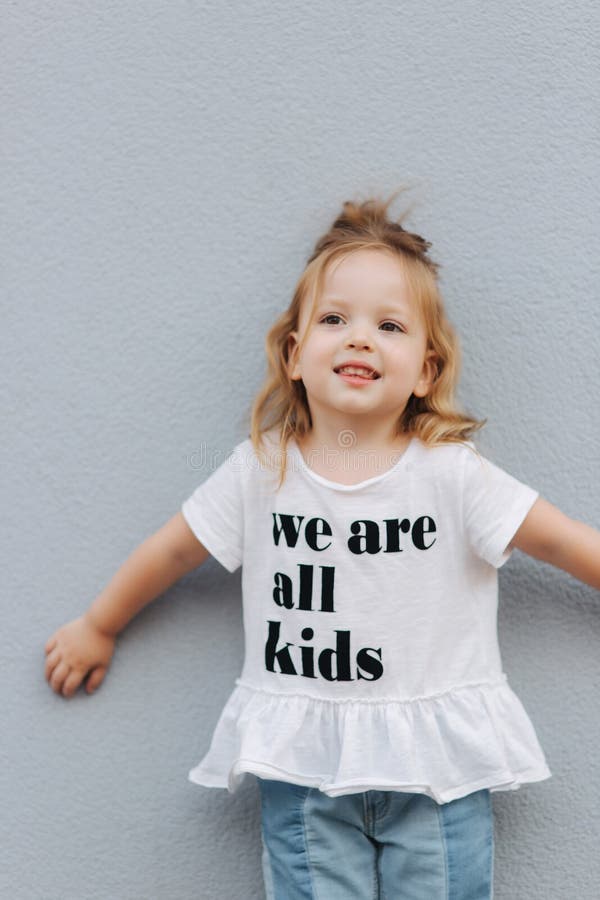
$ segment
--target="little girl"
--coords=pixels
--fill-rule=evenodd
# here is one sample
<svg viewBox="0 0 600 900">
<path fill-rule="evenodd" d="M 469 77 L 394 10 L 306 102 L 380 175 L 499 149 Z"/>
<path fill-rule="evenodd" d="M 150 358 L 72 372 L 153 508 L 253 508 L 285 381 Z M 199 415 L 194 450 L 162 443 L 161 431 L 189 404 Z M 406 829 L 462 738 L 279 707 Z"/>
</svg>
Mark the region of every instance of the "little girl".
<svg viewBox="0 0 600 900">
<path fill-rule="evenodd" d="M 483 900 L 492 896 L 493 830 L 490 794 L 551 776 L 531 722 L 503 672 L 497 637 L 497 571 L 516 547 L 600 589 L 600 532 L 567 516 L 478 453 L 470 437 L 484 424 L 459 412 L 454 397 L 459 371 L 458 340 L 446 317 L 428 242 L 388 218 L 389 201 L 347 202 L 329 231 L 318 241 L 288 307 L 267 336 L 268 377 L 253 407 L 251 433 L 183 504 L 181 511 L 137 548 L 83 616 L 61 627 L 47 642 L 46 678 L 57 693 L 69 698 L 84 680 L 89 694 L 104 680 L 118 633 L 140 609 L 212 554 L 231 573 L 242 564 L 245 657 L 241 674 L 217 724 L 208 753 L 189 775 L 196 784 L 235 790 L 248 772 L 257 776 L 261 796 L 263 864 L 267 896 L 279 900 L 398 900 Z"/>
</svg>

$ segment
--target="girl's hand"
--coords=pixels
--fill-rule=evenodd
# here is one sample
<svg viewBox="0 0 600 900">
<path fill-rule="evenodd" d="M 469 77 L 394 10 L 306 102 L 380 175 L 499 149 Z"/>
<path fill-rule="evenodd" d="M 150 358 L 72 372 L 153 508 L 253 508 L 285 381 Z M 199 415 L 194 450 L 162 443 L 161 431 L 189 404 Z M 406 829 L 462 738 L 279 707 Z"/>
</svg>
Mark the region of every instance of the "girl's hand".
<svg viewBox="0 0 600 900">
<path fill-rule="evenodd" d="M 85 677 L 89 674 L 86 685 L 86 690 L 89 695 L 100 685 L 104 678 L 114 651 L 115 637 L 99 630 L 88 617 L 85 615 L 62 626 L 50 637 L 45 646 L 46 657 L 45 677 L 55 692 L 69 698 L 75 693 Z"/>
</svg>

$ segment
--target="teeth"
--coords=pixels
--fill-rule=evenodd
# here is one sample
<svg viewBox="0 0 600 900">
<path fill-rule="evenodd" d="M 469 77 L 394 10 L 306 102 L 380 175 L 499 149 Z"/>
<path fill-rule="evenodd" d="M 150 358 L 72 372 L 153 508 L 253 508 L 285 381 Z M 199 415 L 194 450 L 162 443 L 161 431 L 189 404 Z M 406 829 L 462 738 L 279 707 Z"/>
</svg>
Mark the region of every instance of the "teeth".
<svg viewBox="0 0 600 900">
<path fill-rule="evenodd" d="M 342 366 L 337 372 L 348 374 L 354 374 L 373 379 L 376 377 L 374 372 L 370 370 L 361 367 L 349 366 Z"/>
</svg>

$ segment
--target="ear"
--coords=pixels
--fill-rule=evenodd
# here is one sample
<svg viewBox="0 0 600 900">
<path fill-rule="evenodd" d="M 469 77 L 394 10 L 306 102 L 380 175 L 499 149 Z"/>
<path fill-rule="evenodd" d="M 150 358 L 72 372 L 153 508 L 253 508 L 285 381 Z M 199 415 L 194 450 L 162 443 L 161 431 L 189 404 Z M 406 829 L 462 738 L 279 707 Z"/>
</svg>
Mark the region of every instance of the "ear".
<svg viewBox="0 0 600 900">
<path fill-rule="evenodd" d="M 298 332 L 291 332 L 288 336 L 288 361 L 287 368 L 288 374 L 291 380 L 301 380 L 300 368 L 298 360 L 298 348 L 299 350 L 298 336 Z"/>
<path fill-rule="evenodd" d="M 413 394 L 418 397 L 424 397 L 428 395 L 431 390 L 438 373 L 438 367 L 439 357 L 432 349 L 426 353 L 420 378 L 413 390 Z"/>
</svg>

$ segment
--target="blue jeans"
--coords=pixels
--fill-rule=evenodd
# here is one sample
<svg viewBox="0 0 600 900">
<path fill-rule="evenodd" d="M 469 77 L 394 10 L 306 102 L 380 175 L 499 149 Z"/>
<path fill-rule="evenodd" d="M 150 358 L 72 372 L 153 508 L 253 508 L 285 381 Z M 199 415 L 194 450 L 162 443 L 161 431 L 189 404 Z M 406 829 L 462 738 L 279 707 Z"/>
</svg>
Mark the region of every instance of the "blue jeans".
<svg viewBox="0 0 600 900">
<path fill-rule="evenodd" d="M 267 900 L 491 900 L 493 893 L 493 813 L 489 789 L 484 789 L 444 804 L 439 804 L 424 794 L 374 790 L 332 798 L 314 788 L 259 778 L 263 848 L 263 869 Z"/>
</svg>

